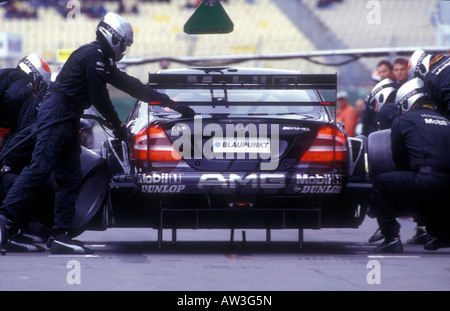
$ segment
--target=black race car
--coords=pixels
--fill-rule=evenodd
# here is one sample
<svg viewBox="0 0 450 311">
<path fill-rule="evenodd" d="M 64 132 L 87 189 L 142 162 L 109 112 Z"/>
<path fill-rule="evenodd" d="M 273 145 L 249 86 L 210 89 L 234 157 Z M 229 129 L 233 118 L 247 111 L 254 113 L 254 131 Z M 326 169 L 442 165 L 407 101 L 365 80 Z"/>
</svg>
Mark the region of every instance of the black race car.
<svg viewBox="0 0 450 311">
<path fill-rule="evenodd" d="M 161 229 L 242 228 L 275 229 L 334 228 L 338 227 L 357 228 L 364 219 L 370 185 L 370 178 L 367 167 L 367 138 L 348 138 L 342 124 L 335 121 L 337 75 L 309 75 L 294 71 L 250 68 L 165 69 L 149 76 L 151 87 L 167 94 L 174 100 L 174 104 L 163 106 L 159 103 L 137 101 L 127 120 L 127 125 L 132 138 L 128 143 L 111 138 L 104 142 L 100 151 L 83 150 L 82 159 L 85 183 L 77 204 L 77 212 L 73 225 L 74 231 L 105 229 L 111 227 L 145 227 Z"/>
</svg>

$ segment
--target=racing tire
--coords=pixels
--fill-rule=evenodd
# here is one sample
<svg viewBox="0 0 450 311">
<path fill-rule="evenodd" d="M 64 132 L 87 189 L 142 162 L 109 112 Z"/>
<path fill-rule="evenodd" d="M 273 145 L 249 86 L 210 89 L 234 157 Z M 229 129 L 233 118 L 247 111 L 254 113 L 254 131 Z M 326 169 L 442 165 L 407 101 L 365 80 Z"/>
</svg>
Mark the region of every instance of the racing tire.
<svg viewBox="0 0 450 311">
<path fill-rule="evenodd" d="M 371 133 L 368 137 L 368 155 L 369 169 L 370 175 L 372 179 L 378 175 L 382 173 L 390 172 L 396 170 L 396 167 L 392 158 L 391 141 L 390 135 L 391 131 L 389 128 L 385 130 L 378 131 Z"/>
<path fill-rule="evenodd" d="M 83 181 L 79 195 L 75 207 L 75 214 L 72 223 L 71 237 L 74 237 L 82 233 L 85 229 L 100 230 L 105 230 L 103 219 L 103 208 L 107 197 L 109 180 L 106 160 L 104 159 L 94 152 L 88 149 L 83 147 L 82 152 L 80 157 L 81 161 Z"/>
</svg>

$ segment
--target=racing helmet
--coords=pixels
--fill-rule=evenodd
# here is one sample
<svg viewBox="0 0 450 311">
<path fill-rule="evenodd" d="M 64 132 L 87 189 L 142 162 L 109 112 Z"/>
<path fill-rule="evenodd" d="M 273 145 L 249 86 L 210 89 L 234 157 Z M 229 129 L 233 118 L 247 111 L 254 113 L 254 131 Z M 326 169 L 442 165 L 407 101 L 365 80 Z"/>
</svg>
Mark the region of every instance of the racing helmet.
<svg viewBox="0 0 450 311">
<path fill-rule="evenodd" d="M 408 75 L 409 79 L 413 79 L 417 77 L 418 77 L 422 79 L 426 76 L 429 70 L 430 60 L 432 55 L 425 52 L 424 50 L 419 49 L 414 52 L 409 61 L 408 66 Z"/>
<path fill-rule="evenodd" d="M 51 72 L 50 68 L 46 62 L 36 53 L 33 53 L 20 59 L 17 66 L 24 72 L 33 76 L 35 88 L 39 90 L 45 87 L 46 89 L 50 85 L 51 77 Z"/>
<path fill-rule="evenodd" d="M 391 79 L 387 78 L 382 80 L 382 81 L 375 85 L 370 94 L 369 100 L 369 104 L 371 108 L 375 109 L 375 101 L 378 102 L 378 111 L 380 111 L 384 104 L 395 100 L 396 92 L 396 88 L 394 87 L 394 83 Z"/>
<path fill-rule="evenodd" d="M 402 113 L 408 112 L 418 101 L 418 100 L 429 96 L 425 92 L 424 86 L 424 82 L 419 78 L 415 78 L 410 80 L 401 86 L 398 90 L 396 96 L 396 100 L 397 106 L 401 109 Z"/>
<path fill-rule="evenodd" d="M 126 20 L 120 16 L 112 12 L 108 12 L 104 17 L 97 26 L 97 36 L 103 36 L 109 46 L 112 50 L 115 61 L 120 61 L 124 56 L 127 47 L 131 46 L 133 42 L 133 29 L 130 23 Z"/>
</svg>

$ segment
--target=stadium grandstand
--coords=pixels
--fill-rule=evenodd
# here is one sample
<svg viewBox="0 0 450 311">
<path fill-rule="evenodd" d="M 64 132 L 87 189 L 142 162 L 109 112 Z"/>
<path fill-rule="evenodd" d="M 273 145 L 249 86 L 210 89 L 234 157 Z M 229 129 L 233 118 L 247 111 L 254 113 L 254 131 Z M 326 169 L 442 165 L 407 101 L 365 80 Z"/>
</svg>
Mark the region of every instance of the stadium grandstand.
<svg viewBox="0 0 450 311">
<path fill-rule="evenodd" d="M 132 23 L 135 33 L 135 42 L 126 55 L 127 59 L 139 57 L 160 57 L 211 56 L 265 54 L 341 49 L 435 46 L 437 42 L 434 18 L 439 0 L 378 0 L 379 7 L 378 20 L 374 23 L 370 21 L 372 11 L 368 4 L 374 1 L 345 0 L 221 0 L 222 4 L 234 24 L 234 31 L 228 34 L 210 35 L 188 35 L 183 32 L 183 26 L 195 10 L 198 0 L 82 1 L 67 0 L 23 1 L 16 0 L 0 7 L 0 32 L 20 35 L 22 40 L 22 55 L 37 52 L 49 61 L 56 60 L 58 50 L 72 50 L 94 39 L 96 25 L 106 11 L 119 12 Z M 331 57 L 326 59 L 315 58 L 316 63 L 301 59 L 279 60 L 253 60 L 242 63 L 238 66 L 267 67 L 294 69 L 307 73 L 338 73 L 340 87 L 363 94 L 373 85 L 371 76 L 379 59 L 364 58 L 344 66 L 321 65 L 320 63 L 339 63 L 338 59 Z M 168 66 L 172 68 L 187 65 L 176 63 L 160 63 L 156 62 L 125 68 L 129 73 L 145 81 L 148 73 Z M 81 15 L 74 10 L 74 3 L 81 4 Z M 17 59 L 9 59 L 13 64 Z M 390 61 L 396 56 L 391 54 Z M 53 65 L 54 72 L 59 70 Z"/>
</svg>

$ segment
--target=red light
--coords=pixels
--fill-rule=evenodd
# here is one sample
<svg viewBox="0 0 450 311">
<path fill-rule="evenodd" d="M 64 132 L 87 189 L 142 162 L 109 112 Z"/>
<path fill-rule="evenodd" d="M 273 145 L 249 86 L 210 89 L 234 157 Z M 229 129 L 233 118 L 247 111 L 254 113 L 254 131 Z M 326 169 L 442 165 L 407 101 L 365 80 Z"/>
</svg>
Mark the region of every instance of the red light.
<svg viewBox="0 0 450 311">
<path fill-rule="evenodd" d="M 149 105 L 160 105 L 163 103 L 161 102 L 148 102 Z"/>
<path fill-rule="evenodd" d="M 233 207 L 252 207 L 253 205 L 253 203 L 249 202 L 234 202 L 230 203 L 230 206 Z"/>
<path fill-rule="evenodd" d="M 343 161 L 347 161 L 347 156 L 346 139 L 344 133 L 337 129 L 333 127 L 329 126 L 323 126 L 319 131 L 314 141 L 308 150 L 302 155 L 301 161 L 308 162 L 322 162 Z"/>
<path fill-rule="evenodd" d="M 135 138 L 135 142 L 131 149 L 131 154 L 132 158 L 139 160 L 164 161 L 180 161 L 181 157 L 178 152 L 174 149 L 172 144 L 166 135 L 164 129 L 157 125 L 142 130 L 136 134 Z M 147 141 L 150 140 L 150 143 Z"/>
</svg>

